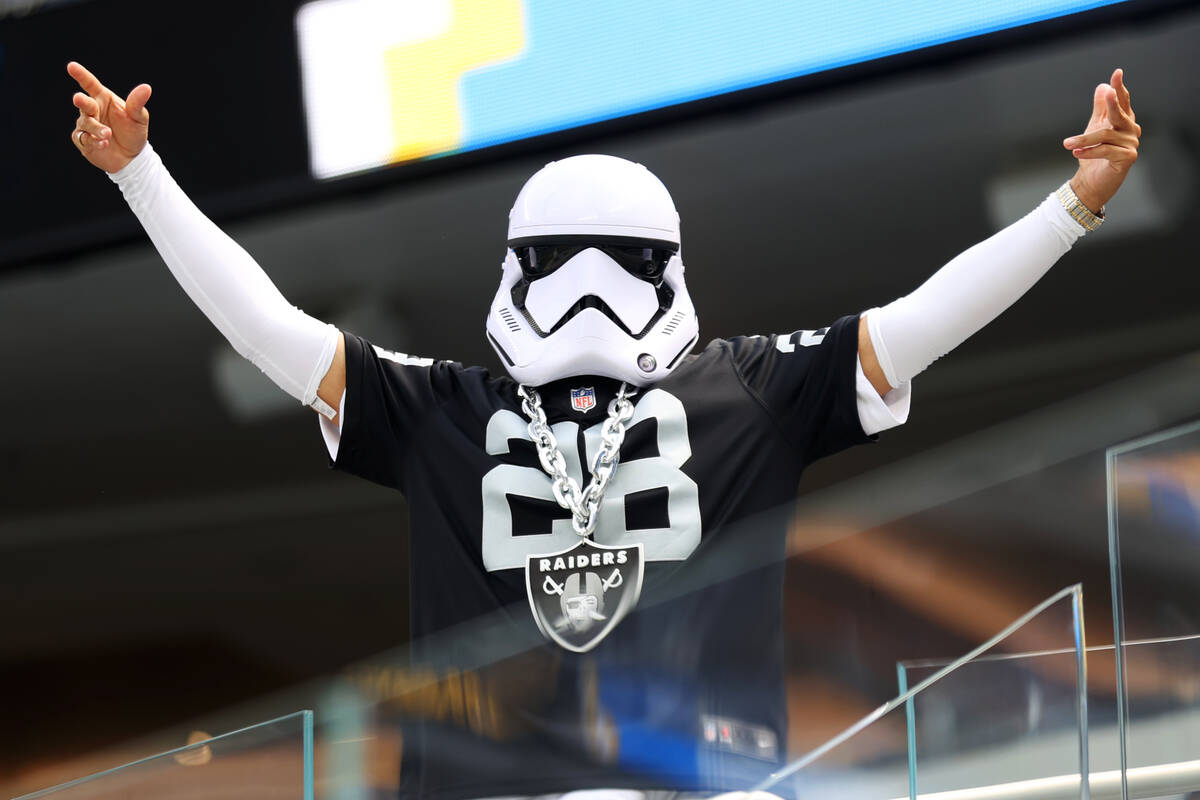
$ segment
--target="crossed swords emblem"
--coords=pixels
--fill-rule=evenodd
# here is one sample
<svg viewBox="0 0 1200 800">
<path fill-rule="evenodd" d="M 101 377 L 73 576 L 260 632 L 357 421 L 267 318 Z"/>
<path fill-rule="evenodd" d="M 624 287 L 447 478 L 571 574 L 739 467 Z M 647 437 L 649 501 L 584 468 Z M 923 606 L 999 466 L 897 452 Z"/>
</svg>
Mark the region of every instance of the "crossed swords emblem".
<svg viewBox="0 0 1200 800">
<path fill-rule="evenodd" d="M 619 569 L 614 569 L 608 578 L 602 581 L 602 587 L 605 592 L 613 588 L 619 587 L 623 583 L 623 578 Z M 565 591 L 565 585 L 556 583 L 551 576 L 547 575 L 543 583 L 543 589 L 546 594 L 553 594 L 561 596 Z"/>
</svg>

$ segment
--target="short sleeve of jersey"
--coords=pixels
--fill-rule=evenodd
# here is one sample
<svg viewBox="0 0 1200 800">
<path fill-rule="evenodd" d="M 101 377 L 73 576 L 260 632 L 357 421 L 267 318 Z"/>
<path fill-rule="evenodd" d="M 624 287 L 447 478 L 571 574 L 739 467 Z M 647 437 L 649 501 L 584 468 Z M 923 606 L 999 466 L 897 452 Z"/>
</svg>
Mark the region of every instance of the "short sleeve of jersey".
<svg viewBox="0 0 1200 800">
<path fill-rule="evenodd" d="M 456 388 L 467 370 L 457 363 L 410 356 L 376 347 L 360 337 L 346 333 L 346 397 L 341 439 L 334 467 L 377 483 L 404 491 L 406 481 L 405 464 L 410 446 L 429 417 Z"/>
<path fill-rule="evenodd" d="M 856 379 L 858 351 L 858 315 L 841 318 L 831 326 L 816 330 L 800 330 L 789 334 L 733 338 L 727 341 L 735 368 L 748 389 L 763 405 L 805 464 L 857 444 L 875 439 L 863 432 L 857 408 Z"/>
</svg>

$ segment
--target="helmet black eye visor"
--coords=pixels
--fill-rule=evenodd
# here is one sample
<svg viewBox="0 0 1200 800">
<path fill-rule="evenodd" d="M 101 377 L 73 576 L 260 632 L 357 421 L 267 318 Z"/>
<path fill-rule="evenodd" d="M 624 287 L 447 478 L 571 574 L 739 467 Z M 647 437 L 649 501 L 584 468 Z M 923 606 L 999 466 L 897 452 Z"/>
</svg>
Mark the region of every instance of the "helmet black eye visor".
<svg viewBox="0 0 1200 800">
<path fill-rule="evenodd" d="M 549 275 L 582 251 L 589 249 L 598 249 L 632 275 L 657 285 L 661 281 L 668 262 L 679 251 L 679 245 L 665 240 L 587 235 L 541 236 L 510 240 L 509 245 L 516 256 L 526 279 L 531 281 Z"/>
</svg>

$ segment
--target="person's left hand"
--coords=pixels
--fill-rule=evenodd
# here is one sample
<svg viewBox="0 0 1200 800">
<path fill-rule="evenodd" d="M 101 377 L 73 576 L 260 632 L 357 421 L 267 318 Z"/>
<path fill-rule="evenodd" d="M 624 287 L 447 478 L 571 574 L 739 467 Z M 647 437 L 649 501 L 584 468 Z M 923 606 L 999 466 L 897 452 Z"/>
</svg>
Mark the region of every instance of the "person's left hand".
<svg viewBox="0 0 1200 800">
<path fill-rule="evenodd" d="M 1109 83 L 1100 84 L 1095 88 L 1092 114 L 1084 133 L 1065 139 L 1063 144 L 1079 161 L 1077 172 L 1069 183 L 1081 202 L 1094 212 L 1098 212 L 1115 194 L 1130 169 L 1137 159 L 1141 127 L 1136 123 L 1122 69 L 1118 68 L 1113 73 Z"/>
</svg>

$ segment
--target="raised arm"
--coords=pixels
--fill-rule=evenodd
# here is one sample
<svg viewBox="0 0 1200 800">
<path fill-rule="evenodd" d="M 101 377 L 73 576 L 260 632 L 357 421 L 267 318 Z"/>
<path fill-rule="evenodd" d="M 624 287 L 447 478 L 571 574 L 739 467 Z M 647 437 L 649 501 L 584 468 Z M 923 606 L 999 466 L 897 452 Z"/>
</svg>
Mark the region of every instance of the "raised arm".
<svg viewBox="0 0 1200 800">
<path fill-rule="evenodd" d="M 864 374 L 881 397 L 899 387 L 995 318 L 1019 298 L 1086 232 L 1100 226 L 1104 206 L 1115 194 L 1137 158 L 1140 134 L 1121 69 L 1116 69 L 1109 82 L 1095 87 L 1092 114 L 1084 133 L 1065 139 L 1062 145 L 1080 162 L 1074 177 L 1027 216 L 956 257 L 912 293 L 885 306 L 866 312 L 860 320 L 859 351 Z"/>
<path fill-rule="evenodd" d="M 70 138 L 88 162 L 110 174 L 182 288 L 242 356 L 250 360 L 287 393 L 334 420 L 345 386 L 345 353 L 342 333 L 290 305 L 250 255 L 216 226 L 187 197 L 171 177 L 148 141 L 150 85 L 140 84 L 123 101 L 80 64 L 71 61 L 67 69 L 83 91 L 75 94 L 73 101 L 80 114 Z"/>
</svg>

